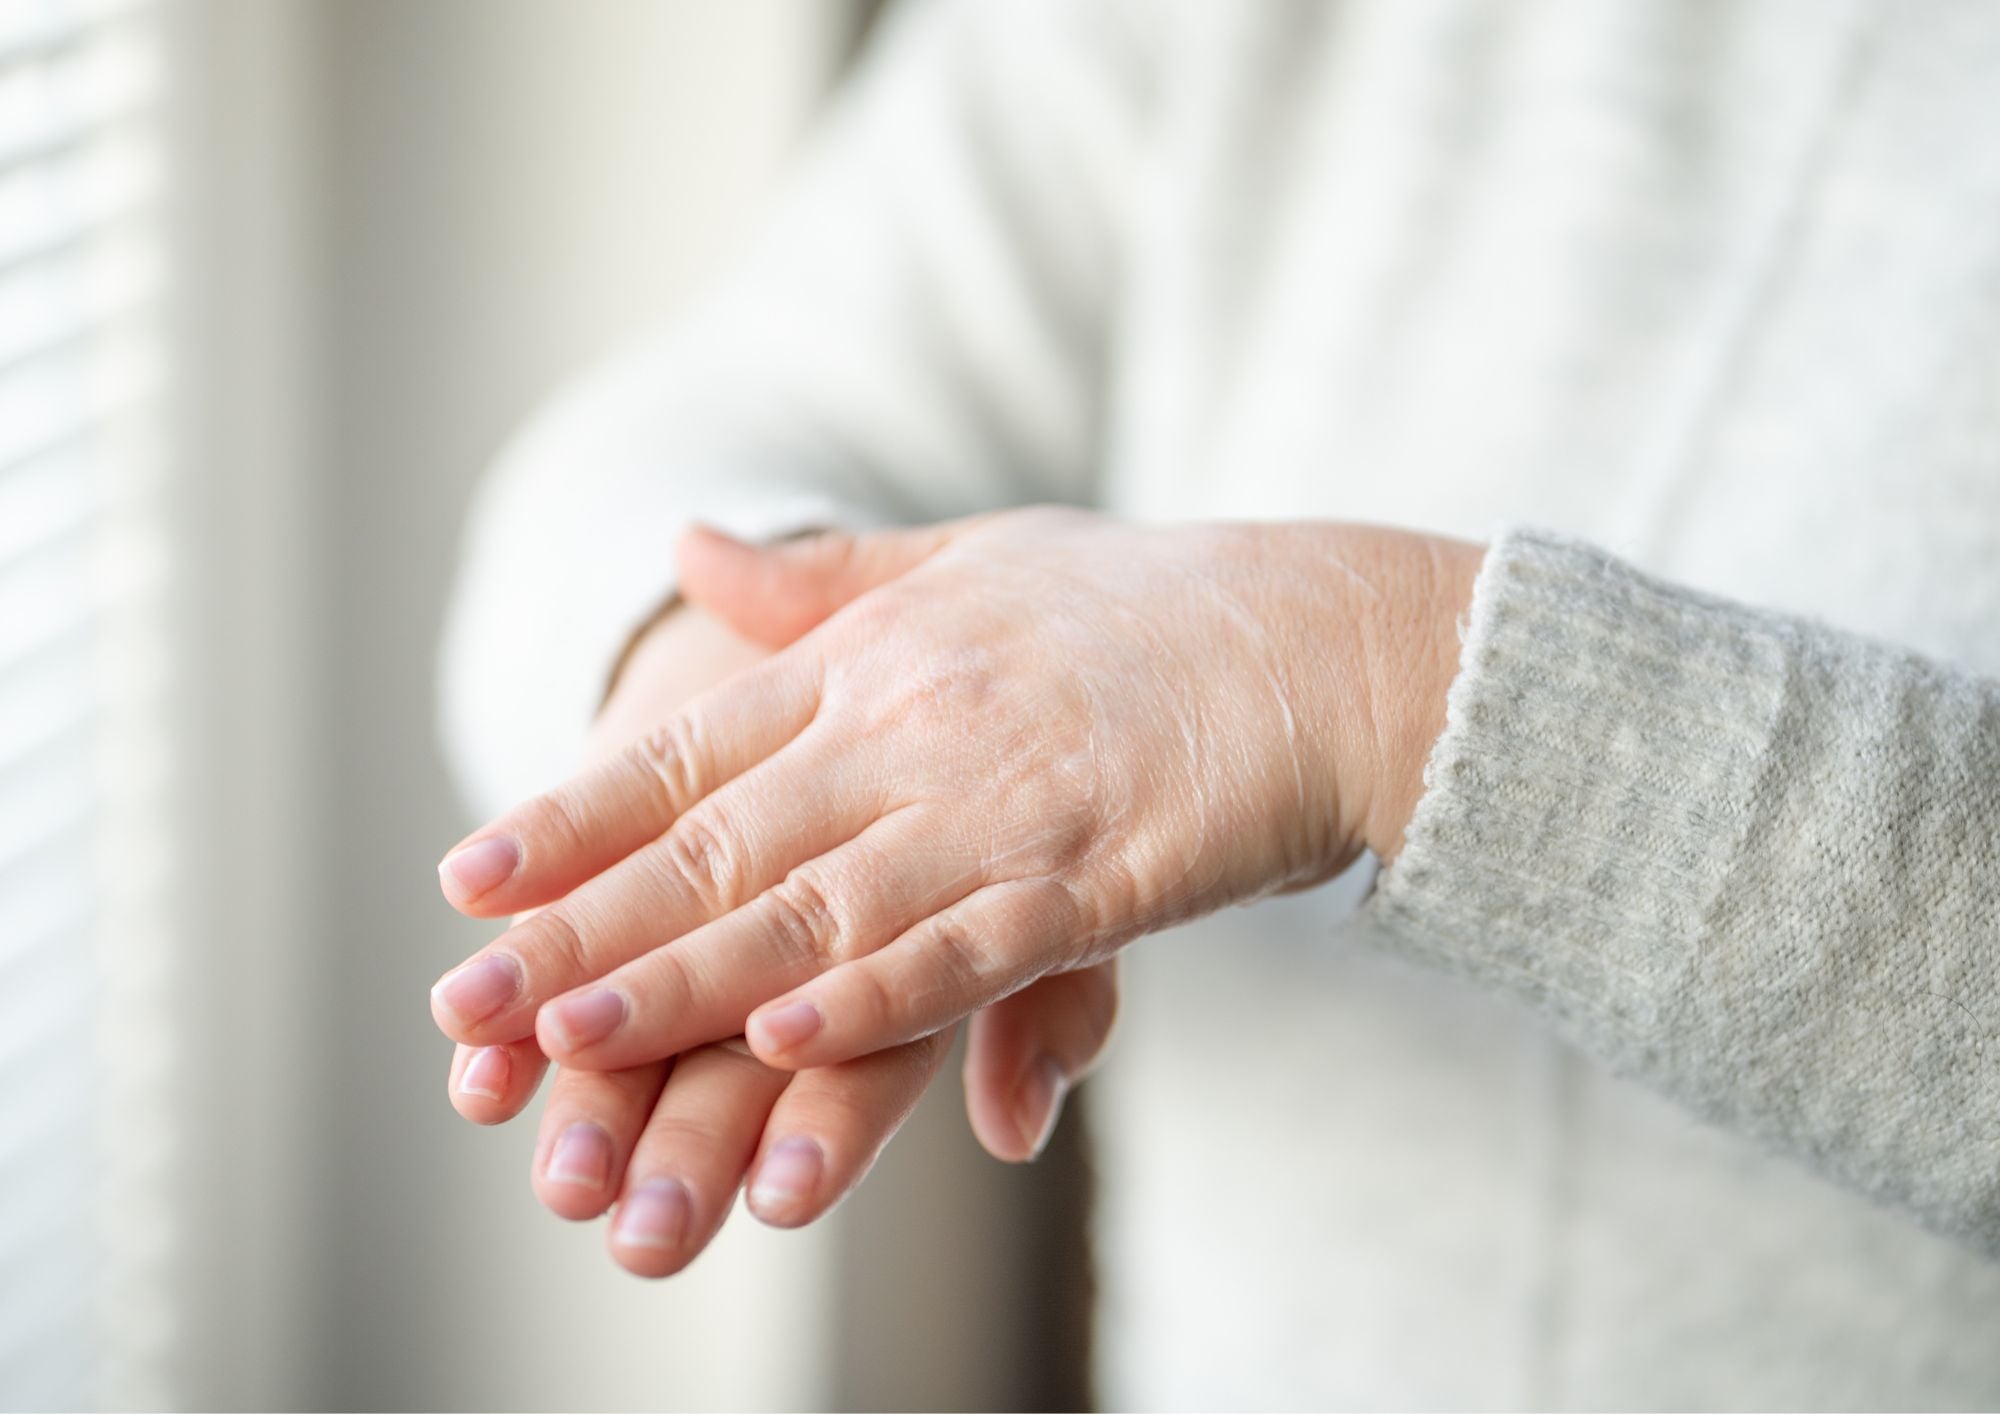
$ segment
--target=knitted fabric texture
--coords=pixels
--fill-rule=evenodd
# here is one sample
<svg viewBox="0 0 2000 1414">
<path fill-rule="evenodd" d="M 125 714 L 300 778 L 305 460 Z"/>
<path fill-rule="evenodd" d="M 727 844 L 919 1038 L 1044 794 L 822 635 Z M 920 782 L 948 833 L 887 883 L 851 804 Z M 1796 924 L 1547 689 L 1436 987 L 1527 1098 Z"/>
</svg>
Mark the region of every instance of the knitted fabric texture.
<svg viewBox="0 0 2000 1414">
<path fill-rule="evenodd" d="M 2000 789 L 2000 685 L 1858 637 L 1663 585 L 1588 546 L 1545 533 L 1517 529 L 1492 546 L 1466 626 L 1462 664 L 1406 847 L 1370 905 L 1383 928 L 1413 951 L 1525 998 L 1606 1063 L 1990 1254 L 2000 1252 L 2000 848 L 1990 827 Z"/>
</svg>

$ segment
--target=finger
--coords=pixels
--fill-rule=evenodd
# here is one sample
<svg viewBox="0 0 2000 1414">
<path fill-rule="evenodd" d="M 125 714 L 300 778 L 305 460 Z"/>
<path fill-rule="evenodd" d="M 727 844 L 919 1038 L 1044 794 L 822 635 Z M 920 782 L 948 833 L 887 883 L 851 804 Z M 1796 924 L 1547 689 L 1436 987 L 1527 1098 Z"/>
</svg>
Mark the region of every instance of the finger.
<svg viewBox="0 0 2000 1414">
<path fill-rule="evenodd" d="M 759 1064 L 737 1041 L 700 1048 L 679 1059 L 646 1124 L 628 1166 L 618 1210 L 606 1236 L 612 1258 L 634 1274 L 659 1278 L 680 1270 L 710 1242 L 726 1218 L 771 1110 L 792 1077 Z"/>
<path fill-rule="evenodd" d="M 1089 1072 L 1108 1043 L 1117 1012 L 1116 961 L 1076 971 L 1051 975 L 973 1015 L 963 1071 L 967 1110 L 976 1137 L 991 1155 L 1006 1162 L 1027 1162 L 1039 1156 L 1054 1131 L 1067 1091 Z"/>
<path fill-rule="evenodd" d="M 837 848 L 807 860 L 747 905 L 545 1006 L 537 1019 L 537 1036 L 545 1052 L 564 1065 L 614 1069 L 674 1054 L 719 1037 L 739 1034 L 751 1008 L 850 959 L 882 947 L 919 921 L 972 892 L 981 882 L 979 863 L 941 841 L 930 810 L 915 806 L 890 814 Z"/>
<path fill-rule="evenodd" d="M 661 835 L 700 800 L 780 750 L 808 726 L 818 705 L 819 682 L 803 658 L 777 657 L 755 665 L 693 699 L 658 728 L 560 786 L 511 809 L 455 847 L 438 866 L 441 888 L 455 908 L 474 917 L 497 917 L 553 902 Z"/>
<path fill-rule="evenodd" d="M 444 1033 L 464 1043 L 486 1044 L 520 1039 L 535 1032 L 538 1007 L 731 912 L 779 882 L 796 866 L 845 843 L 864 831 L 886 806 L 883 786 L 851 749 L 808 736 L 695 805 L 660 839 L 509 930 L 439 982 L 433 993 L 433 1016 Z M 591 1034 L 605 1034 L 623 1018 L 618 994 L 597 988 L 594 1009 L 571 1002 L 551 1059 L 571 1064 Z M 688 1045 L 741 1031 L 741 1010 L 722 1030 L 687 1041 Z M 687 1047 L 676 1046 L 645 1057 L 660 1058 Z"/>
<path fill-rule="evenodd" d="M 801 1227 L 825 1214 L 864 1178 L 884 1146 L 906 1120 L 948 1054 L 952 1033 L 946 1030 L 908 1045 L 838 1065 L 796 1073 L 771 1113 L 749 1181 L 747 1204 L 760 1220 L 778 1227 Z"/>
<path fill-rule="evenodd" d="M 689 602 L 697 604 L 746 637 L 775 648 L 789 644 L 859 595 L 912 569 L 962 531 L 966 522 L 950 522 L 939 525 L 853 534 L 829 531 L 764 545 L 750 544 L 708 527 L 693 527 L 681 537 L 677 551 L 681 592 Z"/>
<path fill-rule="evenodd" d="M 925 1036 L 1023 987 L 1050 968 L 1050 960 L 1072 956 L 1083 937 L 1081 911 L 1070 891 L 1052 880 L 1035 879 L 988 886 L 918 924 L 881 950 L 841 965 L 758 1008 L 748 1019 L 745 1033 L 754 1052 L 769 1064 L 795 1069 L 836 1063 Z"/>
<path fill-rule="evenodd" d="M 456 1046 L 448 1077 L 448 1093 L 455 1110 L 472 1122 L 485 1125 L 501 1123 L 517 1115 L 533 1096 L 549 1063 L 538 1045 L 532 1040 L 487 1047 Z"/>
<path fill-rule="evenodd" d="M 531 1183 L 541 1204 L 559 1216 L 574 1220 L 590 1219 L 604 1212 L 618 1192 L 626 1166 L 668 1073 L 669 1064 L 664 1062 L 615 1073 L 559 1071 L 543 1114 L 531 1172 Z"/>
</svg>

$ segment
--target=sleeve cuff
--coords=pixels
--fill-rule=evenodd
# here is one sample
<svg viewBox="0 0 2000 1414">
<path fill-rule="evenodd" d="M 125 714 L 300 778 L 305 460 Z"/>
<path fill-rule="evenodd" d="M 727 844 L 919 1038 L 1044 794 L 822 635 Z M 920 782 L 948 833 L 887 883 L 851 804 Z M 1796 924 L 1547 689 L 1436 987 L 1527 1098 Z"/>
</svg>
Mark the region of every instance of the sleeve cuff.
<svg viewBox="0 0 2000 1414">
<path fill-rule="evenodd" d="M 1433 749 L 1403 852 L 1384 874 L 1369 908 L 1397 946 L 1505 989 L 1569 1023 L 1617 1029 L 1631 1041 L 1657 1040 L 1696 963 L 1697 943 L 1745 837 L 1784 697 L 1788 656 L 1785 625 L 1772 616 L 1661 584 L 1589 546 L 1539 530 L 1512 529 L 1488 551 L 1464 625 L 1460 670 L 1448 694 L 1447 726 Z"/>
</svg>

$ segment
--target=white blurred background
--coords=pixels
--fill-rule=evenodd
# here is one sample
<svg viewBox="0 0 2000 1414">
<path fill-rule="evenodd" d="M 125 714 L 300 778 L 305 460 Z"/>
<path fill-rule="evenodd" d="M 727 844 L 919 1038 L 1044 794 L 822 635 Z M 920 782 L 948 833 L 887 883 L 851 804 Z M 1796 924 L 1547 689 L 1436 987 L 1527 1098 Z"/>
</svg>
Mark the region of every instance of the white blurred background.
<svg viewBox="0 0 2000 1414">
<path fill-rule="evenodd" d="M 0 1407 L 1033 1407 L 1081 1399 L 1079 1162 L 1072 1138 L 1034 1172 L 1009 1172 L 975 1154 L 952 1085 L 942 1085 L 873 1181 L 821 1230 L 774 1235 L 741 1218 L 686 1278 L 649 1286 L 611 1268 L 594 1227 L 566 1227 L 535 1208 L 525 1178 L 532 1129 L 472 1130 L 444 1102 L 445 1045 L 427 1022 L 428 983 L 483 936 L 438 901 L 431 864 L 465 827 L 432 740 L 432 662 L 462 511 L 475 477 L 541 392 L 592 354 L 672 312 L 727 256 L 870 19 L 867 5 L 805 0 L 0 0 L 0 1021 Z"/>
</svg>

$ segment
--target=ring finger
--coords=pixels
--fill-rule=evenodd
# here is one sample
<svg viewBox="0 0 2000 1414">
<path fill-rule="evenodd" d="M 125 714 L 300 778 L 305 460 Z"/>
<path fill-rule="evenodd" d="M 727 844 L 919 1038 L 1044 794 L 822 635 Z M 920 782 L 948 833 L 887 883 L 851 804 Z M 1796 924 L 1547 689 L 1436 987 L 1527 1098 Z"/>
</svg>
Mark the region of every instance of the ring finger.
<svg viewBox="0 0 2000 1414">
<path fill-rule="evenodd" d="M 845 845 L 799 866 L 749 904 L 542 1007 L 535 1030 L 544 1052 L 560 1064 L 598 1069 L 630 1066 L 739 1032 L 750 1009 L 851 959 L 873 952 L 919 921 L 973 892 L 982 881 L 980 858 L 943 840 L 929 809 L 911 806 L 880 820 Z"/>
</svg>

